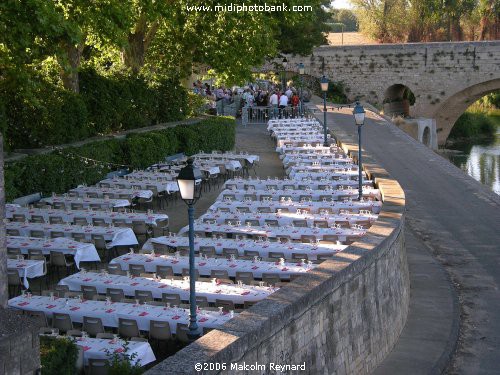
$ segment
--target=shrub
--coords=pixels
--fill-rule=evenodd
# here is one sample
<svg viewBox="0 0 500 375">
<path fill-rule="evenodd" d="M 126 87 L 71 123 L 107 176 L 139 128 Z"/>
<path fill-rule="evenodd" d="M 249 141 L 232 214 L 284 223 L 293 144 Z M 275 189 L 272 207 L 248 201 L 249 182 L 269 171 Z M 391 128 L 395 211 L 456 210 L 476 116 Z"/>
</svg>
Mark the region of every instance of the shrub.
<svg viewBox="0 0 500 375">
<path fill-rule="evenodd" d="M 47 83 L 42 82 L 34 87 L 31 94 L 21 90 L 17 92 L 4 92 L 5 110 L 5 121 L 6 125 L 5 142 L 7 149 L 20 148 L 35 148 L 47 145 L 72 142 L 90 136 L 87 126 L 87 111 L 84 101 L 77 95 Z"/>
<path fill-rule="evenodd" d="M 82 183 L 93 184 L 104 178 L 110 171 L 124 167 L 135 168 L 143 168 L 157 162 L 165 156 L 182 152 L 192 154 L 202 150 L 230 150 L 234 147 L 236 122 L 231 118 L 218 117 L 206 119 L 191 125 L 182 125 L 157 131 L 132 134 L 124 139 L 117 139 L 93 142 L 83 146 L 60 149 L 48 154 L 29 156 L 19 161 L 6 164 L 5 169 L 5 182 L 6 200 L 11 201 L 17 197 L 37 192 L 41 192 L 46 195 L 52 192 L 62 193 Z"/>
<path fill-rule="evenodd" d="M 61 375 L 72 375 L 76 373 L 76 364 L 78 353 L 77 346 L 70 340 L 66 338 L 58 338 L 47 336 L 40 336 L 40 349 L 42 373 L 46 374 Z"/>
<path fill-rule="evenodd" d="M 487 136 L 489 137 L 494 135 L 496 131 L 496 126 L 494 120 L 484 113 L 476 112 L 466 112 L 461 115 L 454 125 L 449 136 L 450 139 L 468 138 L 474 138 Z"/>
<path fill-rule="evenodd" d="M 19 87 L 15 85 L 4 87 L 0 94 L 0 128 L 5 136 L 5 144 L 6 150 L 21 148 L 36 148 L 78 141 L 99 134 L 107 134 L 122 130 L 137 128 L 159 123 L 181 120 L 189 114 L 187 92 L 176 79 L 152 81 L 145 78 L 116 73 L 112 76 L 104 76 L 89 68 L 84 68 L 79 72 L 80 86 L 80 93 L 76 94 L 63 89 L 46 77 L 40 77 L 28 87 Z"/>
</svg>

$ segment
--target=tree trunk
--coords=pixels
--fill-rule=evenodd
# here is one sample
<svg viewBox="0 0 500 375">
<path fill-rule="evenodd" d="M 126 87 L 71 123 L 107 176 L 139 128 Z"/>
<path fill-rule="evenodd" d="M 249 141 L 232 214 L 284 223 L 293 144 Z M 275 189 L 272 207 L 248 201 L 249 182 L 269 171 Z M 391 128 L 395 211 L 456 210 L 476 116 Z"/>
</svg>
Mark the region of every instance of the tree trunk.
<svg viewBox="0 0 500 375">
<path fill-rule="evenodd" d="M 78 71 L 80 64 L 84 43 L 83 42 L 79 45 L 73 45 L 64 41 L 63 46 L 62 46 L 66 54 L 67 61 L 60 61 L 60 63 L 63 67 L 61 71 L 61 77 L 63 84 L 65 88 L 76 93 L 79 93 L 79 80 Z M 66 63 L 70 65 L 66 67 Z"/>
<path fill-rule="evenodd" d="M 5 225 L 3 219 L 0 223 L 0 309 L 7 308 L 8 298 L 9 298 L 8 291 L 7 264 L 7 254 L 5 242 Z M 4 218 L 5 212 L 5 204 L 4 175 L 3 152 L 3 138 L 0 133 L 0 214 L 2 218 Z"/>
<path fill-rule="evenodd" d="M 128 38 L 128 45 L 122 53 L 122 58 L 124 63 L 127 67 L 131 68 L 134 74 L 138 74 L 140 70 L 144 65 L 146 52 L 156 33 L 159 25 L 158 21 L 153 22 L 148 29 L 147 21 L 143 15 L 139 19 L 133 32 L 129 33 Z"/>
</svg>

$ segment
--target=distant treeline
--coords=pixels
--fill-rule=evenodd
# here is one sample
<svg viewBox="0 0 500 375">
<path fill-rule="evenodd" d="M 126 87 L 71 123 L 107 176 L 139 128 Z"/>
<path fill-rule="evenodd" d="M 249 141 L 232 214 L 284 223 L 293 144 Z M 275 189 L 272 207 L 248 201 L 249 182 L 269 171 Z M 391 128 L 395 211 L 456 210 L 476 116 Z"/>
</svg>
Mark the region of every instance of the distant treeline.
<svg viewBox="0 0 500 375">
<path fill-rule="evenodd" d="M 495 40 L 500 39 L 500 0 L 416 0 L 412 1 L 404 0 L 350 0 L 355 7 L 355 11 L 358 18 L 361 31 L 367 35 L 382 43 L 401 42 L 463 41 L 468 40 Z"/>
<path fill-rule="evenodd" d="M 353 32 L 358 31 L 358 21 L 356 16 L 352 10 L 346 9 L 330 9 L 330 19 L 331 21 L 327 23 L 331 32 Z"/>
</svg>

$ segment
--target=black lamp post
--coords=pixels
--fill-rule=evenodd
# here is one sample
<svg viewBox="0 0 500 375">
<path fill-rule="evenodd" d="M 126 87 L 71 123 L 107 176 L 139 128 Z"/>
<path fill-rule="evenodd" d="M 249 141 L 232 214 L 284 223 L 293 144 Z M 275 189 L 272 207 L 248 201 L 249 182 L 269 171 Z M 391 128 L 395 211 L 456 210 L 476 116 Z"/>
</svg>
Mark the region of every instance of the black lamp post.
<svg viewBox="0 0 500 375">
<path fill-rule="evenodd" d="M 359 194 L 358 199 L 361 200 L 362 196 L 362 189 L 363 185 L 362 176 L 362 158 L 361 129 L 364 123 L 365 117 L 365 111 L 362 105 L 357 101 L 353 111 L 354 118 L 356 124 L 358 128 L 358 190 Z"/>
<path fill-rule="evenodd" d="M 194 205 L 201 195 L 201 185 L 202 175 L 200 171 L 193 166 L 193 159 L 189 158 L 187 162 L 187 166 L 181 169 L 177 177 L 177 181 L 180 193 L 182 199 L 188 206 L 189 234 L 189 266 L 190 288 L 190 313 L 189 330 L 187 334 L 190 339 L 194 341 L 200 336 L 197 321 L 196 311 L 195 274 L 195 270 L 194 237 Z"/>
<path fill-rule="evenodd" d="M 328 147 L 327 136 L 327 113 L 326 100 L 326 96 L 328 89 L 329 83 L 328 79 L 324 76 L 320 79 L 320 83 L 321 89 L 324 95 L 324 120 L 323 124 L 324 134 L 324 144 L 322 144 L 326 147 Z"/>
<path fill-rule="evenodd" d="M 299 102 L 299 110 L 301 117 L 303 114 L 303 76 L 305 73 L 305 68 L 303 63 L 300 63 L 299 66 L 300 86 L 300 92 L 299 97 L 300 101 Z"/>
<path fill-rule="evenodd" d="M 286 70 L 288 65 L 288 61 L 286 57 L 282 59 L 283 72 L 283 76 L 282 85 L 283 93 L 286 89 Z"/>
</svg>

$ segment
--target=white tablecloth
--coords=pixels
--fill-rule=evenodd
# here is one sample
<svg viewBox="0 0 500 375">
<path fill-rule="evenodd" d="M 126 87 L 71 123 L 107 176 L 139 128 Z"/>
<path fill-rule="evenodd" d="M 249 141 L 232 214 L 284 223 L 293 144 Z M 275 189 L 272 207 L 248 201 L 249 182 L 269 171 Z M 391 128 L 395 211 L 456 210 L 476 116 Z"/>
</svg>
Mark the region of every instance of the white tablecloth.
<svg viewBox="0 0 500 375">
<path fill-rule="evenodd" d="M 98 293 L 102 294 L 106 293 L 107 288 L 118 288 L 123 290 L 126 296 L 134 297 L 136 290 L 152 292 L 153 298 L 157 299 L 161 299 L 163 293 L 174 294 L 179 294 L 182 301 L 189 301 L 190 285 L 189 280 L 177 280 L 169 279 L 155 280 L 151 278 L 136 277 L 132 277 L 110 274 L 106 275 L 88 272 L 84 273 L 80 272 L 69 276 L 61 280 L 59 284 L 68 286 L 73 291 L 80 291 L 82 285 L 91 286 L 95 286 Z M 216 299 L 222 299 L 231 300 L 237 304 L 242 304 L 246 301 L 252 302 L 256 302 L 265 298 L 275 291 L 267 286 L 264 287 L 247 285 L 239 286 L 235 284 L 229 285 L 219 285 L 215 282 L 196 281 L 195 285 L 196 295 L 207 297 L 208 301 L 215 303 Z"/>
<path fill-rule="evenodd" d="M 319 245 L 307 243 L 284 243 L 243 239 L 244 240 L 226 239 L 201 238 L 195 238 L 194 246 L 196 251 L 199 251 L 200 246 L 213 246 L 217 254 L 222 254 L 223 248 L 233 248 L 237 249 L 240 256 L 243 256 L 245 250 L 257 251 L 261 257 L 269 257 L 269 252 L 280 252 L 284 254 L 286 259 L 291 259 L 293 254 L 307 254 L 309 259 L 317 259 L 317 255 L 332 255 L 343 250 L 348 246 L 341 244 L 319 244 Z M 148 240 L 143 247 L 144 250 L 153 250 L 152 242 L 165 244 L 174 248 L 181 246 L 187 247 L 189 245 L 188 238 L 181 236 L 167 237 L 163 236 Z"/>
<path fill-rule="evenodd" d="M 29 286 L 28 278 L 35 278 L 43 275 L 43 264 L 44 264 L 43 260 L 23 260 L 7 259 L 7 269 L 14 269 L 18 271 L 19 276 L 23 278 L 23 284 L 27 290 Z"/>
<path fill-rule="evenodd" d="M 83 323 L 83 317 L 86 316 L 102 319 L 103 325 L 107 327 L 118 327 L 118 318 L 133 319 L 137 321 L 139 329 L 145 331 L 149 331 L 150 324 L 150 320 L 164 321 L 168 322 L 172 333 L 176 334 L 176 327 L 177 323 L 189 324 L 189 310 L 180 308 L 145 305 L 137 305 L 126 303 L 112 303 L 108 304 L 104 301 L 95 301 L 87 300 L 83 302 L 73 299 L 57 298 L 52 301 L 50 297 L 44 296 L 32 296 L 31 298 L 21 296 L 8 300 L 8 306 L 15 309 L 31 311 L 42 311 L 50 318 L 54 312 L 69 314 L 73 322 L 79 323 Z M 201 328 L 205 327 L 210 328 L 218 328 L 231 318 L 229 313 L 219 314 L 219 312 L 201 310 L 198 314 L 198 324 Z"/>
<path fill-rule="evenodd" d="M 6 207 L 6 218 L 12 218 L 14 214 L 23 214 L 29 221 L 33 215 L 43 216 L 46 221 L 49 221 L 49 217 L 61 217 L 66 223 L 72 223 L 75 217 L 85 217 L 90 225 L 93 218 L 100 219 L 104 219 L 106 223 L 111 224 L 113 219 L 125 220 L 128 224 L 134 221 L 142 221 L 147 224 L 156 226 L 158 221 L 168 220 L 168 216 L 165 214 L 154 213 L 126 212 L 115 212 L 98 210 L 94 211 L 90 210 L 68 210 L 48 209 L 30 208 L 7 204 Z"/>
<path fill-rule="evenodd" d="M 156 358 L 150 344 L 148 342 L 126 341 L 117 338 L 116 340 L 91 338 L 87 337 L 88 338 L 75 338 L 74 343 L 83 348 L 83 357 L 84 365 L 88 365 L 88 359 L 106 359 L 110 357 L 107 353 L 121 353 L 130 356 L 135 355 L 131 363 L 144 366 L 156 360 Z"/>
<path fill-rule="evenodd" d="M 84 197 L 89 193 L 94 193 L 98 195 L 98 197 L 104 197 L 104 194 L 112 194 L 116 197 L 119 195 L 128 195 L 129 200 L 136 198 L 144 198 L 148 199 L 153 196 L 153 192 L 150 190 L 128 189 L 112 188 L 106 188 L 91 186 L 82 186 L 70 190 L 70 192 L 76 192 L 79 196 Z"/>
<path fill-rule="evenodd" d="M 146 180 L 146 179 L 159 181 L 158 179 L 171 181 L 175 182 L 175 178 L 177 177 L 178 173 L 174 172 L 154 170 L 149 170 L 145 171 L 139 170 L 141 171 L 135 171 L 123 177 L 127 179 L 132 179 L 134 180 L 140 178 Z"/>
<path fill-rule="evenodd" d="M 290 278 L 290 274 L 303 274 L 315 266 L 301 265 L 299 259 L 295 262 L 287 262 L 282 266 L 273 262 L 262 261 L 258 262 L 247 260 L 237 259 L 233 261 L 221 258 L 212 258 L 204 259 L 200 257 L 195 257 L 195 266 L 201 276 L 210 276 L 212 270 L 227 270 L 229 277 L 235 277 L 237 272 L 252 272 L 255 278 L 261 278 L 263 273 L 275 273 L 279 275 L 281 279 L 285 280 Z M 182 269 L 189 268 L 189 256 L 184 256 L 149 254 L 126 254 L 112 260 L 110 263 L 119 263 L 123 270 L 128 270 L 130 264 L 141 264 L 145 266 L 146 272 L 156 272 L 156 265 L 170 266 L 175 274 L 182 274 Z M 152 242 L 168 244 L 175 248 L 175 244 L 169 244 L 172 239 L 165 237 L 153 238 L 144 248 L 153 249 Z M 213 241 L 214 245 L 220 254 L 223 248 L 216 243 L 229 243 L 225 240 L 223 241 Z M 234 241 L 228 244 L 233 246 L 243 253 L 243 251 L 237 246 L 242 241 Z M 187 241 L 179 239 L 178 243 L 185 243 L 188 245 Z"/>
<path fill-rule="evenodd" d="M 259 161 L 259 156 L 257 155 L 243 154 L 238 154 L 230 152 L 228 153 L 218 154 L 204 153 L 200 153 L 193 155 L 194 158 L 207 159 L 218 159 L 218 160 L 222 159 L 245 160 L 249 161 L 250 163 L 254 163 L 255 161 Z"/>
<path fill-rule="evenodd" d="M 107 242 L 108 249 L 114 246 L 130 246 L 138 244 L 137 238 L 131 228 L 117 227 L 82 226 L 77 225 L 61 224 L 29 223 L 15 222 L 10 222 L 5 225 L 7 229 L 18 229 L 20 236 L 26 237 L 30 237 L 30 231 L 35 230 L 43 231 L 48 238 L 51 232 L 64 232 L 66 237 L 71 237 L 72 234 L 77 233 L 85 234 L 87 240 L 91 240 L 91 234 L 102 235 Z"/>
<path fill-rule="evenodd" d="M 326 172 L 322 171 L 312 171 L 300 172 L 293 170 L 289 172 L 289 177 L 296 180 L 301 181 L 309 179 L 320 181 L 326 181 L 337 178 L 345 179 L 346 177 L 350 177 L 354 180 L 358 179 L 358 170 L 344 171 L 330 171 Z M 363 179 L 367 178 L 366 174 L 363 171 Z"/>
<path fill-rule="evenodd" d="M 202 222 L 205 220 L 215 220 L 219 224 L 223 224 L 229 219 L 233 225 L 237 225 L 238 220 L 241 226 L 247 220 L 258 220 L 263 227 L 265 224 L 265 220 L 277 220 L 280 227 L 292 225 L 294 220 L 306 220 L 310 227 L 314 227 L 314 221 L 320 220 L 325 222 L 326 220 L 331 227 L 336 222 L 343 222 L 356 223 L 360 221 L 375 221 L 378 215 L 368 214 L 359 215 L 361 214 L 346 213 L 342 215 L 334 214 L 299 214 L 295 212 L 271 213 L 239 213 L 211 212 L 204 214 L 197 219 L 197 222 Z"/>
<path fill-rule="evenodd" d="M 195 231 L 206 232 L 204 233 L 220 232 L 249 235 L 253 235 L 274 238 L 278 236 L 290 236 L 291 239 L 296 240 L 300 240 L 302 235 L 312 235 L 319 239 L 323 238 L 324 235 L 337 235 L 340 241 L 345 241 L 349 238 L 355 237 L 359 237 L 365 234 L 365 230 L 350 228 L 320 228 L 298 227 L 274 227 L 252 226 L 234 226 L 219 224 L 195 223 L 194 227 Z M 185 233 L 189 230 L 187 226 L 179 230 L 179 234 Z"/>
<path fill-rule="evenodd" d="M 306 154 L 321 154 L 324 152 L 331 153 L 331 152 L 335 153 L 339 152 L 339 148 L 335 145 L 331 145 L 326 147 L 321 145 L 319 146 L 311 146 L 313 145 L 305 146 L 290 146 L 288 145 L 284 147 L 280 146 L 276 147 L 276 152 L 283 153 L 295 152 L 296 151 Z"/>
<path fill-rule="evenodd" d="M 288 136 L 287 138 L 281 139 L 277 139 L 276 143 L 277 147 L 281 147 L 285 144 L 288 144 L 297 145 L 300 143 L 305 143 L 303 142 L 312 143 L 319 143 L 323 144 L 324 140 L 323 136 L 319 135 L 317 136 Z M 328 135 L 326 140 L 330 139 L 330 135 Z"/>
<path fill-rule="evenodd" d="M 305 156 L 301 155 L 287 154 L 282 160 L 285 167 L 291 164 L 309 165 L 313 165 L 315 163 L 330 163 L 323 165 L 328 165 L 332 163 L 335 163 L 343 165 L 352 165 L 353 160 L 350 158 L 340 158 L 333 156 L 325 155 Z"/>
<path fill-rule="evenodd" d="M 225 200 L 234 196 L 233 201 L 243 201 L 250 198 L 245 198 L 245 195 L 254 195 L 257 197 L 257 201 L 261 201 L 261 196 L 268 197 L 270 196 L 273 201 L 281 200 L 282 196 L 290 197 L 294 201 L 298 201 L 302 197 L 308 197 L 315 201 L 320 201 L 322 196 L 330 197 L 335 200 L 347 197 L 353 198 L 358 197 L 358 190 L 350 187 L 349 185 L 348 189 L 326 190 L 272 190 L 264 191 L 260 190 L 252 191 L 245 191 L 223 190 L 220 194 L 218 200 Z M 368 198 L 368 196 L 380 199 L 380 194 L 379 190 L 368 187 L 363 187 L 363 196 Z M 262 201 L 263 205 L 265 205 L 267 201 Z"/>
<path fill-rule="evenodd" d="M 13 248 L 19 248 L 23 254 L 28 254 L 28 249 L 40 249 L 46 255 L 50 254 L 50 251 L 58 251 L 67 254 L 73 255 L 77 267 L 79 267 L 79 263 L 83 261 L 90 262 L 100 262 L 100 258 L 94 245 L 90 243 L 77 242 L 67 238 L 46 239 L 40 238 L 21 237 L 13 236 L 7 236 L 6 241 L 6 247 Z"/>
<path fill-rule="evenodd" d="M 74 203 L 82 204 L 84 208 L 90 207 L 90 204 L 100 204 L 102 208 L 122 207 L 126 207 L 130 206 L 130 201 L 126 199 L 117 199 L 95 198 L 68 197 L 60 196 L 55 197 L 51 197 L 43 198 L 42 201 L 52 205 L 52 204 L 56 202 L 60 202 L 65 204 L 67 208 L 71 208 L 71 204 Z"/>
<path fill-rule="evenodd" d="M 275 213 L 277 209 L 287 209 L 291 212 L 296 212 L 297 209 L 302 209 L 307 208 L 311 210 L 311 213 L 319 213 L 319 210 L 323 208 L 330 208 L 335 213 L 339 213 L 341 209 L 353 212 L 359 212 L 360 209 L 369 210 L 374 213 L 379 213 L 382 205 L 382 201 L 371 201 L 367 200 L 361 201 L 354 200 L 345 202 L 341 201 L 323 202 L 277 202 L 279 201 L 261 202 L 256 201 L 248 202 L 230 202 L 216 201 L 208 210 L 216 211 L 220 208 L 227 208 L 231 210 L 231 212 L 236 212 L 237 207 L 248 207 L 251 212 L 257 212 L 259 207 L 270 207 Z"/>
<path fill-rule="evenodd" d="M 108 184 L 111 186 L 119 187 L 120 186 L 128 187 L 129 188 L 135 185 L 147 190 L 149 186 L 155 186 L 158 192 L 166 192 L 169 194 L 179 190 L 176 182 L 170 181 L 158 181 L 155 179 L 144 179 L 146 180 L 131 177 L 127 179 L 123 178 L 107 179 L 100 181 L 99 184 Z"/>
<path fill-rule="evenodd" d="M 328 186 L 335 190 L 339 186 L 349 186 L 358 187 L 358 182 L 354 180 L 348 179 L 330 181 L 323 183 L 316 181 L 305 183 L 299 181 L 287 179 L 283 180 L 259 180 L 237 179 L 228 179 L 223 188 L 232 190 L 232 186 L 234 186 L 236 190 L 247 190 L 247 188 L 252 187 L 256 190 L 269 190 L 271 186 L 274 190 L 283 189 L 285 185 L 293 185 L 298 190 L 301 186 L 310 188 L 313 190 L 323 190 L 319 188 L 319 185 Z M 366 186 L 373 186 L 373 180 L 364 180 L 363 183 Z"/>
</svg>

